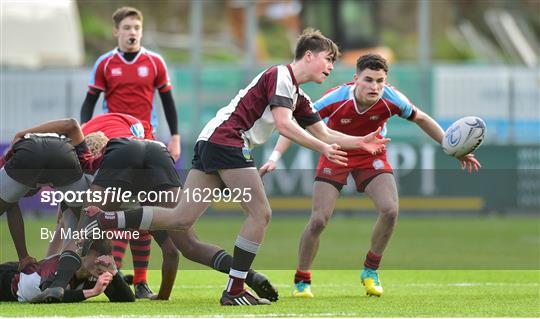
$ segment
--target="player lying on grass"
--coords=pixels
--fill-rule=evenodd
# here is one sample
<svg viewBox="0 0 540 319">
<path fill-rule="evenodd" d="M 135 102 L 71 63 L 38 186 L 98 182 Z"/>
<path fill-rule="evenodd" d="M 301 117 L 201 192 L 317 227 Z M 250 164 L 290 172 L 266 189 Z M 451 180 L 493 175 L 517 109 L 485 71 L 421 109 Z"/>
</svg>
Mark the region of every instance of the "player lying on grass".
<svg viewBox="0 0 540 319">
<path fill-rule="evenodd" d="M 269 300 L 257 298 L 245 290 L 244 284 L 250 268 L 263 240 L 271 215 L 271 209 L 261 179 L 258 174 L 251 153 L 251 148 L 265 143 L 275 129 L 295 141 L 320 153 L 331 162 L 346 166 L 343 149 L 361 149 L 374 154 L 384 150 L 387 139 L 377 139 L 378 130 L 363 137 L 346 135 L 328 128 L 313 109 L 309 97 L 300 89 L 299 85 L 310 82 L 322 83 L 330 74 L 339 52 L 336 44 L 316 30 L 306 30 L 298 40 L 294 60 L 291 64 L 274 66 L 262 72 L 226 106 L 218 111 L 215 117 L 209 121 L 200 134 L 196 144 L 192 168 L 188 173 L 185 188 L 188 192 L 174 209 L 149 207 L 123 212 L 101 213 L 98 208 L 87 210 L 86 230 L 90 231 L 97 226 L 102 229 L 119 228 L 131 228 L 179 230 L 189 230 L 210 205 L 212 200 L 195 200 L 191 193 L 220 190 L 225 186 L 232 192 L 243 193 L 241 204 L 246 219 L 235 242 L 234 255 L 228 281 L 220 299 L 221 305 L 269 305 Z"/>
<path fill-rule="evenodd" d="M 313 211 L 300 240 L 297 270 L 294 278 L 295 286 L 293 297 L 313 297 L 311 290 L 311 268 L 318 249 L 321 235 L 334 211 L 336 201 L 343 186 L 347 184 L 348 175 L 352 175 L 358 192 L 364 192 L 373 202 L 379 215 L 372 232 L 370 248 L 365 259 L 361 279 L 368 295 L 380 296 L 384 293 L 377 271 L 384 251 L 390 239 L 397 221 L 399 208 L 397 189 L 391 166 L 387 159 L 386 150 L 376 155 L 362 150 L 348 151 L 348 167 L 336 165 L 324 157 L 320 157 L 313 189 Z M 386 123 L 389 118 L 396 115 L 415 123 L 437 143 L 441 144 L 444 131 L 431 117 L 416 107 L 401 93 L 386 82 L 388 69 L 386 61 L 378 55 L 364 55 L 357 60 L 356 71 L 352 82 L 344 84 L 329 91 L 313 105 L 321 117 L 327 119 L 327 125 L 332 129 L 346 134 L 359 136 L 364 135 L 382 126 L 381 136 L 385 136 L 387 131 Z M 261 176 L 275 169 L 277 160 L 285 152 L 292 142 L 284 136 L 280 136 L 271 158 L 260 169 Z M 480 163 L 470 154 L 459 159 L 463 168 L 467 168 L 469 172 L 480 169 Z"/>
<path fill-rule="evenodd" d="M 161 144 L 153 141 L 141 140 L 145 135 L 143 127 L 139 121 L 127 115 L 110 113 L 92 120 L 86 124 L 91 125 L 96 129 L 102 129 L 110 135 L 119 136 L 108 141 L 105 147 L 105 141 L 94 143 L 94 148 L 102 147 L 98 157 L 89 157 L 88 152 L 81 152 L 82 166 L 92 172 L 99 168 L 90 188 L 91 192 L 103 192 L 108 187 L 121 187 L 135 192 L 140 191 L 155 191 L 164 190 L 177 194 L 183 194 L 179 188 L 181 184 L 173 162 L 165 147 Z M 232 256 L 220 247 L 200 242 L 192 228 L 181 231 L 168 233 L 166 241 L 172 241 L 184 256 L 191 260 L 208 266 L 222 272 L 228 273 L 232 263 Z M 65 263 L 60 267 L 55 280 L 51 283 L 51 287 L 64 287 L 80 265 L 76 251 L 76 241 L 72 240 L 64 249 L 64 254 L 72 258 L 65 258 Z M 248 283 L 258 294 L 273 301 L 277 301 L 278 293 L 265 276 L 249 269 Z M 83 132 L 75 120 L 67 119 L 45 123 L 40 126 L 34 127 L 32 131 L 58 131 L 68 136 L 80 136 Z M 169 287 L 165 291 L 161 288 L 157 298 L 168 300 L 176 272 L 176 267 L 167 267 L 170 273 L 162 279 L 162 287 Z M 177 202 L 160 202 L 155 204 L 174 207 Z M 46 290 L 40 298 L 54 300 L 54 296 L 49 296 Z M 121 203 L 112 201 L 113 208 L 118 208 Z M 137 132 L 140 136 L 126 137 Z"/>
<path fill-rule="evenodd" d="M 129 287 L 118 273 L 112 255 L 110 244 L 101 239 L 93 242 L 92 246 L 86 256 L 82 258 L 82 265 L 70 280 L 65 289 L 60 287 L 52 289 L 58 302 L 80 302 L 104 293 L 111 302 L 135 302 L 135 296 Z M 0 301 L 37 302 L 33 299 L 42 292 L 40 287 L 52 281 L 59 264 L 60 255 L 53 255 L 41 261 L 27 265 L 24 269 L 18 270 L 18 262 L 11 262 L 0 264 Z"/>
</svg>

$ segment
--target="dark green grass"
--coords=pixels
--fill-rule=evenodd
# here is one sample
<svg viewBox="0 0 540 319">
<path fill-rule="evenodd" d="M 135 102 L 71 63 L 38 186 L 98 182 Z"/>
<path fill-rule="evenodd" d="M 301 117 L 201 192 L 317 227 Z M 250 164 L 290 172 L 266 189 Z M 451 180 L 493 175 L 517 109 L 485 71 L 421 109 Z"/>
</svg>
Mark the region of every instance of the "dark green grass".
<svg viewBox="0 0 540 319">
<path fill-rule="evenodd" d="M 382 317 L 540 317 L 540 235 L 538 218 L 411 217 L 403 216 L 400 221 L 383 260 L 381 278 L 386 292 L 382 298 L 366 297 L 359 281 L 359 269 L 367 249 L 374 218 L 335 218 L 324 233 L 315 266 L 313 288 L 316 298 L 307 301 L 290 298 L 299 236 L 308 218 L 273 218 L 255 267 L 259 269 L 273 269 L 264 271 L 280 289 L 281 300 L 269 307 L 227 308 L 218 306 L 219 297 L 226 282 L 226 276 L 210 270 L 185 270 L 190 269 L 205 269 L 182 259 L 171 301 L 163 302 L 138 301 L 134 304 L 110 304 L 102 297 L 79 304 L 49 305 L 24 305 L 16 303 L 0 303 L 0 316 L 233 316 Z M 201 239 L 221 245 L 230 251 L 241 224 L 240 218 L 232 218 L 205 216 L 196 226 Z M 43 257 L 47 242 L 39 238 L 39 227 L 53 228 L 53 219 L 31 220 L 26 221 L 29 250 L 37 258 Z M 0 227 L 0 258 L 1 262 L 17 259 L 7 229 L 6 220 L 2 217 Z M 153 247 L 151 268 L 156 270 L 161 262 L 159 250 Z M 149 279 L 153 289 L 157 291 L 159 284 L 159 271 L 152 271 Z M 128 269 L 131 261 L 127 258 L 124 263 Z"/>
</svg>

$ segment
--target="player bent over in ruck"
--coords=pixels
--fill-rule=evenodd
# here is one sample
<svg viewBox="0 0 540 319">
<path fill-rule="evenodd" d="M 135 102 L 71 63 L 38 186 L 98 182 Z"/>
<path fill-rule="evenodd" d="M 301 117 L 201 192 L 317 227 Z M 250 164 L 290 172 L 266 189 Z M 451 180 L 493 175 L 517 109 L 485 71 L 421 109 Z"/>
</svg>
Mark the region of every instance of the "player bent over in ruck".
<svg viewBox="0 0 540 319">
<path fill-rule="evenodd" d="M 105 192 L 106 187 L 114 187 L 129 190 L 134 194 L 140 191 L 155 191 L 166 190 L 174 194 L 181 194 L 181 184 L 172 159 L 164 146 L 157 142 L 138 139 L 134 135 L 133 138 L 112 138 L 108 143 L 100 156 L 94 158 L 80 157 L 84 167 L 94 171 L 99 168 L 91 187 L 91 192 Z M 219 247 L 203 243 L 199 241 L 193 229 L 187 229 L 183 231 L 169 233 L 166 240 L 172 240 L 185 257 L 191 260 L 211 267 L 219 271 L 228 273 L 231 266 L 232 256 Z M 258 294 L 274 301 L 278 298 L 277 290 L 273 287 L 265 276 L 250 269 L 248 283 Z M 122 130 L 126 135 L 133 131 L 142 132 L 138 130 L 132 130 L 130 125 L 137 124 L 130 121 L 116 121 L 117 125 L 112 125 L 113 121 L 99 117 L 87 123 L 88 126 L 94 121 L 101 121 L 102 125 L 93 125 L 97 129 L 103 129 L 107 135 L 111 135 L 107 128 L 121 135 Z M 79 266 L 74 263 L 67 268 L 62 268 L 52 285 L 62 287 Z M 172 276 L 172 280 L 163 280 L 170 284 L 168 291 L 159 290 L 163 299 L 168 299 L 174 280 Z M 39 296 L 45 300 L 49 298 L 49 292 L 46 290 Z M 104 117 L 126 117 L 126 115 L 111 114 L 101 116 Z M 175 207 L 176 202 L 158 203 L 170 207 Z M 75 240 L 66 249 L 76 249 Z M 121 203 L 117 202 L 108 207 L 118 208 Z M 74 130 L 80 130 L 77 125 Z"/>
<path fill-rule="evenodd" d="M 25 195 L 36 192 L 43 186 L 51 186 L 60 191 L 84 191 L 90 185 L 85 177 L 78 159 L 76 150 L 74 146 L 82 142 L 82 135 L 71 138 L 56 134 L 52 131 L 33 134 L 25 130 L 17 133 L 7 154 L 1 159 L 0 180 L 0 216 L 7 210 L 9 227 L 15 244 L 22 268 L 36 260 L 29 256 L 26 248 L 24 226 L 18 203 Z M 80 210 L 81 204 L 72 203 L 72 208 Z"/>
</svg>

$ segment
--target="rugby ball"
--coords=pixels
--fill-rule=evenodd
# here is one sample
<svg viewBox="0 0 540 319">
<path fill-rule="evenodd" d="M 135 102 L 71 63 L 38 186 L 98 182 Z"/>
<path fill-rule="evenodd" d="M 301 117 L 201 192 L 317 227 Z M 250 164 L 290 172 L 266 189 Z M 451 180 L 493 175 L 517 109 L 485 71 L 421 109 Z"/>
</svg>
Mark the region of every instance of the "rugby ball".
<svg viewBox="0 0 540 319">
<path fill-rule="evenodd" d="M 459 158 L 472 152 L 480 146 L 484 140 L 486 128 L 484 121 L 478 117 L 472 116 L 468 116 L 460 119 L 453 123 L 445 132 L 442 143 L 443 151 L 447 154 Z"/>
</svg>

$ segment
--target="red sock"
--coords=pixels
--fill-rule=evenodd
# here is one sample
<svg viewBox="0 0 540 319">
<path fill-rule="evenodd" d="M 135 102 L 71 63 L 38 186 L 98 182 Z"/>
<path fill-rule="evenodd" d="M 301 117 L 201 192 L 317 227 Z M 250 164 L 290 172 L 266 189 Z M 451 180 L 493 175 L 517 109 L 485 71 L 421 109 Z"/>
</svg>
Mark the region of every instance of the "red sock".
<svg viewBox="0 0 540 319">
<path fill-rule="evenodd" d="M 377 255 L 369 251 L 364 262 L 364 266 L 367 268 L 374 269 L 374 270 L 378 269 L 380 262 L 382 258 L 382 255 Z"/>
<path fill-rule="evenodd" d="M 132 238 L 130 241 L 130 246 L 133 259 L 134 271 L 134 278 L 133 282 L 135 285 L 141 282 L 147 282 L 147 273 L 151 247 L 151 235 L 146 231 L 140 231 L 140 237 L 136 240 Z"/>
<path fill-rule="evenodd" d="M 231 268 L 229 274 L 229 280 L 226 289 L 227 292 L 232 295 L 237 295 L 243 291 L 244 291 L 244 285 L 245 279 L 247 276 L 248 271 L 239 271 Z"/>
<path fill-rule="evenodd" d="M 244 290 L 244 285 L 245 279 L 229 276 L 229 282 L 227 286 L 227 292 L 232 295 L 236 295 L 240 293 Z"/>
<path fill-rule="evenodd" d="M 311 272 L 307 271 L 308 272 L 301 271 L 297 269 L 296 271 L 294 280 L 295 284 L 301 282 L 303 282 L 307 284 L 311 284 Z"/>
<path fill-rule="evenodd" d="M 125 251 L 127 246 L 128 241 L 125 239 L 119 240 L 113 239 L 112 242 L 113 249 L 112 254 L 114 258 L 115 262 L 117 268 L 120 269 L 122 268 L 122 262 L 125 255 Z"/>
</svg>

